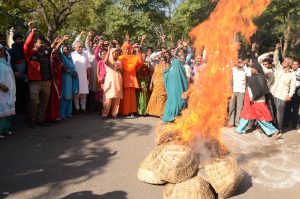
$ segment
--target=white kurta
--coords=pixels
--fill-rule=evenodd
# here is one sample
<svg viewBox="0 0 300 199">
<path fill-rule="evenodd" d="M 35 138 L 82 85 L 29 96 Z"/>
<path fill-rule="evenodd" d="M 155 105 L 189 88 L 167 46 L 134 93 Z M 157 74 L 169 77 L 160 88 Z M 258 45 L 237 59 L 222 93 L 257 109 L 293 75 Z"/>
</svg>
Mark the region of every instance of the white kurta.
<svg viewBox="0 0 300 199">
<path fill-rule="evenodd" d="M 89 50 L 88 50 L 83 51 L 87 54 L 92 68 L 91 69 L 90 79 L 89 84 L 89 89 L 94 92 L 98 91 L 97 90 L 96 86 L 97 82 L 97 62 L 95 58 L 95 55 L 90 52 Z"/>
<path fill-rule="evenodd" d="M 87 69 L 91 67 L 91 65 L 88 57 L 86 53 L 82 52 L 84 53 L 80 54 L 75 51 L 71 53 L 71 56 L 73 60 L 75 67 L 76 72 L 78 73 L 79 85 L 79 94 L 88 94 L 89 92 L 88 82 L 87 77 Z"/>
</svg>

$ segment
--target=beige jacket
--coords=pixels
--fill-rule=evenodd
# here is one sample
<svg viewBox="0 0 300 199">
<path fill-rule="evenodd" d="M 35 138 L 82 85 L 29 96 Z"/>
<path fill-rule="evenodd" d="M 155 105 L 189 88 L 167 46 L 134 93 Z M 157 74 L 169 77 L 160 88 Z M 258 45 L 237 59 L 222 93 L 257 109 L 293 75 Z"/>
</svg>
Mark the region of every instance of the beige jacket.
<svg viewBox="0 0 300 199">
<path fill-rule="evenodd" d="M 274 78 L 274 82 L 272 86 L 271 87 L 271 92 L 273 96 L 281 100 L 285 101 L 286 97 L 291 97 L 294 95 L 296 87 L 296 78 L 292 70 L 286 71 L 283 68 L 279 60 L 279 50 L 275 50 L 274 55 L 274 61 L 275 69 Z"/>
</svg>

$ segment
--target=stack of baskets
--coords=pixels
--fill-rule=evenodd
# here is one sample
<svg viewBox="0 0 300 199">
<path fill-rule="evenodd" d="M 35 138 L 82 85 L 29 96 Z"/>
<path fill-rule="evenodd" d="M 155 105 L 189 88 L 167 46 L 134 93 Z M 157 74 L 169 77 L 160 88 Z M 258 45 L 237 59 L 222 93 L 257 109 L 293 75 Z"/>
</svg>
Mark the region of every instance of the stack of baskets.
<svg viewBox="0 0 300 199">
<path fill-rule="evenodd" d="M 160 140 L 158 145 L 150 152 L 139 168 L 137 176 L 139 180 L 151 184 L 167 184 L 164 189 L 163 194 L 164 199 L 214 199 L 216 192 L 225 199 L 234 195 L 242 179 L 242 174 L 240 169 L 237 164 L 236 160 L 232 156 L 228 155 L 220 157 L 211 158 L 209 162 L 204 165 L 204 176 L 198 173 L 199 163 L 198 159 L 192 150 L 188 145 L 181 142 L 179 145 L 177 141 L 171 142 L 170 135 L 163 137 L 164 141 Z M 177 138 L 173 140 L 181 140 Z"/>
</svg>

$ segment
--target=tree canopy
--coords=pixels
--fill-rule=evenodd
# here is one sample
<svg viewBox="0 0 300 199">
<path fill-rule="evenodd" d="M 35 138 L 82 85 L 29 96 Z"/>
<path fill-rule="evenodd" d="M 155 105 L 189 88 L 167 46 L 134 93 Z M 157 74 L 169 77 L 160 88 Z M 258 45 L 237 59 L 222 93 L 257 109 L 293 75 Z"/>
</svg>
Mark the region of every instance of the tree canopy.
<svg viewBox="0 0 300 199">
<path fill-rule="evenodd" d="M 0 30 L 3 32 L 13 27 L 20 32 L 26 32 L 27 28 L 25 22 L 33 19 L 40 30 L 43 33 L 51 40 L 57 34 L 70 34 L 74 36 L 82 30 L 88 30 L 92 29 L 99 33 L 111 39 L 123 40 L 126 33 L 129 33 L 134 40 L 138 41 L 145 32 L 148 36 L 148 45 L 155 46 L 158 39 L 155 28 L 161 26 L 168 39 L 168 41 L 174 43 L 182 37 L 186 39 L 191 28 L 208 18 L 209 15 L 216 5 L 216 1 L 206 0 L 98 0 L 0 0 Z M 295 56 L 299 55 L 300 45 L 300 0 L 273 0 L 271 4 L 262 16 L 254 20 L 258 27 L 258 31 L 252 40 L 260 44 L 262 52 L 274 46 L 276 42 L 281 42 L 283 54 Z"/>
</svg>

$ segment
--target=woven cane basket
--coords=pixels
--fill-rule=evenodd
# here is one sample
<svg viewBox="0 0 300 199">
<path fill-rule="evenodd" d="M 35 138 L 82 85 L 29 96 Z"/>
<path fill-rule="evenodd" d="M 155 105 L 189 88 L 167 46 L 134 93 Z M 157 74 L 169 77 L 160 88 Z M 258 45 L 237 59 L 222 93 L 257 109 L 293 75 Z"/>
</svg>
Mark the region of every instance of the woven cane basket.
<svg viewBox="0 0 300 199">
<path fill-rule="evenodd" d="M 209 183 L 204 180 L 201 177 L 197 176 L 184 182 L 183 182 L 175 184 L 170 184 L 166 185 L 163 191 L 163 195 L 164 199 L 213 199 L 215 198 L 210 186 Z"/>
<path fill-rule="evenodd" d="M 155 168 L 153 170 L 154 174 L 160 179 L 164 181 L 172 183 L 176 183 L 185 181 L 193 176 L 197 170 L 199 164 L 198 163 L 197 158 L 192 151 L 190 147 L 181 145 L 177 145 L 172 143 L 169 143 L 157 146 L 160 149 L 152 153 L 152 157 L 154 164 Z"/>
<path fill-rule="evenodd" d="M 160 146 L 159 148 L 155 147 L 146 157 L 144 161 L 141 164 L 139 168 L 137 173 L 137 177 L 140 181 L 145 182 L 151 184 L 165 184 L 165 182 L 159 179 L 153 172 L 154 165 L 153 158 L 153 156 L 152 158 L 154 151 L 156 154 L 158 149 L 160 152 Z"/>
<path fill-rule="evenodd" d="M 234 195 L 240 183 L 242 178 L 242 174 L 240 169 L 234 157 L 233 157 L 229 155 L 221 158 L 215 158 L 205 166 L 205 174 L 210 183 L 217 193 L 224 198 L 226 198 L 230 197 Z"/>
</svg>

